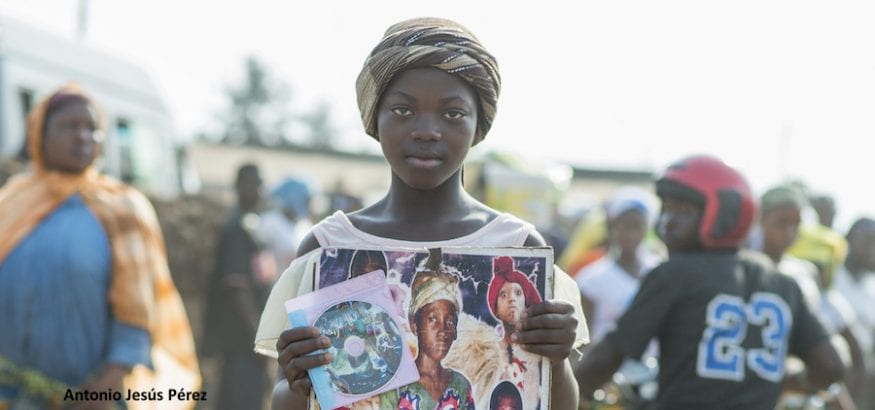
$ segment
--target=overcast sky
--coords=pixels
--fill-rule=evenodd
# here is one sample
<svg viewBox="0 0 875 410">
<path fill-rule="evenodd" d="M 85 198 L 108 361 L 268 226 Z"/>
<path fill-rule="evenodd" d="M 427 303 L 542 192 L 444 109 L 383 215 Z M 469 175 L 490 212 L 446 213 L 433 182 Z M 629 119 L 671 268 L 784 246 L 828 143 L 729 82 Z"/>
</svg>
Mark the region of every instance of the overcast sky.
<svg viewBox="0 0 875 410">
<path fill-rule="evenodd" d="M 316 1 L 90 0 L 86 41 L 93 46 L 142 64 L 164 92 L 182 138 L 216 126 L 215 117 L 225 104 L 222 89 L 240 79 L 243 57 L 254 54 L 294 90 L 293 105 L 303 109 L 323 101 L 330 104 L 346 144 L 357 149 L 374 144 L 362 132 L 355 100 L 354 83 L 365 57 L 391 23 L 410 17 L 430 15 L 452 18 L 469 27 L 498 59 L 503 82 L 497 120 L 481 149 L 524 150 L 528 156 L 589 166 L 658 169 L 690 153 L 711 153 L 742 169 L 758 192 L 787 178 L 798 178 L 839 198 L 839 229 L 863 213 L 875 214 L 875 191 L 871 141 L 875 135 L 875 7 L 869 1 L 675 1 L 523 2 L 513 5 L 505 1 Z M 77 0 L 6 0 L 0 3 L 1 13 L 71 38 L 75 36 Z"/>
</svg>

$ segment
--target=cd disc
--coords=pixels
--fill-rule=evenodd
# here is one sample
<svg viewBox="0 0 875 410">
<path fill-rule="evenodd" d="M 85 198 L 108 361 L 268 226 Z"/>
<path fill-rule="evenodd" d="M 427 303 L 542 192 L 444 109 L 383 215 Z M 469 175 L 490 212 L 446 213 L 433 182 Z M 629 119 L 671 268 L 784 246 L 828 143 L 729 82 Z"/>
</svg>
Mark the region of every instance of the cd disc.
<svg viewBox="0 0 875 410">
<path fill-rule="evenodd" d="M 331 339 L 331 346 L 327 349 L 333 356 L 333 362 L 326 366 L 333 389 L 339 393 L 349 395 L 366 395 L 384 386 L 394 377 L 400 366 L 404 346 L 402 336 L 395 322 L 388 313 L 378 305 L 362 301 L 346 301 L 329 306 L 315 321 L 314 326 Z"/>
</svg>

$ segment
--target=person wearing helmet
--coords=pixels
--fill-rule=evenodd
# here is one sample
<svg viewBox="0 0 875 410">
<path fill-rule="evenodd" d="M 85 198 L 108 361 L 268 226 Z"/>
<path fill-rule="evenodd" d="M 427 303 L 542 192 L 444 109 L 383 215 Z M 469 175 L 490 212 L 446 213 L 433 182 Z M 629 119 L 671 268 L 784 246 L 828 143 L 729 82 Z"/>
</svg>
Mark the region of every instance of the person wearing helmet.
<svg viewBox="0 0 875 410">
<path fill-rule="evenodd" d="M 766 256 L 750 251 L 739 251 L 756 214 L 756 202 L 744 177 L 717 158 L 706 156 L 690 156 L 671 165 L 656 183 L 656 191 L 663 204 L 656 230 L 669 251 L 669 258 L 645 277 L 636 296 L 613 330 L 592 347 L 575 369 L 584 401 L 610 377 L 627 357 L 639 358 L 653 337 L 658 339 L 660 363 L 658 408 L 685 409 L 723 408 L 774 409 L 785 382 L 792 382 L 785 372 L 784 362 L 788 354 L 800 356 L 809 368 L 804 387 L 819 390 L 842 378 L 844 368 L 825 331 L 808 307 L 798 286 L 792 278 L 778 273 Z"/>
</svg>

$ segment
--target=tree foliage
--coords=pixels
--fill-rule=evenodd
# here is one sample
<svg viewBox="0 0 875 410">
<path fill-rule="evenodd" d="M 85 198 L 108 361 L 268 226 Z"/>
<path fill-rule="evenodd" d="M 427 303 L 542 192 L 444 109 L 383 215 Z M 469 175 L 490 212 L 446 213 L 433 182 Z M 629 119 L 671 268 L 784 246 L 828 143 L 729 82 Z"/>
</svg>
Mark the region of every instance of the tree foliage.
<svg viewBox="0 0 875 410">
<path fill-rule="evenodd" d="M 316 105 L 312 110 L 305 112 L 294 112 L 289 108 L 291 89 L 288 85 L 274 76 L 266 65 L 251 55 L 244 62 L 245 72 L 241 83 L 228 87 L 226 93 L 230 105 L 228 111 L 219 119 L 223 122 L 222 143 L 278 147 L 287 147 L 299 145 L 292 141 L 299 141 L 307 147 L 323 150 L 332 148 L 336 132 L 332 119 L 330 106 L 323 102 Z M 290 135 L 297 132 L 303 135 Z"/>
</svg>

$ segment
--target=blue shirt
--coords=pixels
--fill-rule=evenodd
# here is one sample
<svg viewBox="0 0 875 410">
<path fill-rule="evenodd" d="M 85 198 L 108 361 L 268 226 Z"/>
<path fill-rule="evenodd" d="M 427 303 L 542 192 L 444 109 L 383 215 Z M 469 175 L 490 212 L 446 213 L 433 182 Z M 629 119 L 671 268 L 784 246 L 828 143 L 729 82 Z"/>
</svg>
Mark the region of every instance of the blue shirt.
<svg viewBox="0 0 875 410">
<path fill-rule="evenodd" d="M 108 298 L 111 275 L 111 253 L 108 237 L 100 223 L 79 195 L 73 195 L 43 220 L 0 264 L 0 354 L 18 366 L 33 369 L 71 386 L 78 386 L 108 363 L 130 366 L 137 364 L 150 365 L 150 337 L 145 329 L 123 324 L 113 318 Z"/>
</svg>

